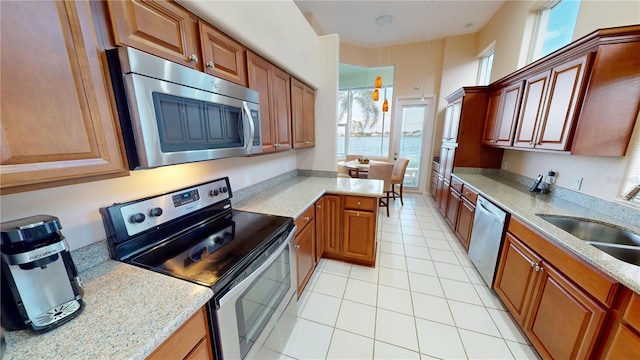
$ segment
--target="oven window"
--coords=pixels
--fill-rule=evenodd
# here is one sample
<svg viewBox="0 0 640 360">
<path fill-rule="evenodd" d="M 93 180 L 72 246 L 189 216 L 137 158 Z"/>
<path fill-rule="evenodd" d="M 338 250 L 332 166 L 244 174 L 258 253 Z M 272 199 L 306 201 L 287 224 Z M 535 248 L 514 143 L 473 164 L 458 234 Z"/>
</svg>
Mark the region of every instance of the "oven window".
<svg viewBox="0 0 640 360">
<path fill-rule="evenodd" d="M 235 304 L 237 317 L 240 349 L 242 358 L 244 358 L 254 343 L 292 285 L 291 279 L 289 259 L 289 246 L 280 255 L 254 282 L 240 297 Z"/>
<path fill-rule="evenodd" d="M 165 152 L 227 148 L 244 146 L 243 135 L 243 129 L 242 108 L 235 107 L 204 101 L 191 99 L 160 93 L 153 93 L 153 98 L 161 148 Z"/>
</svg>

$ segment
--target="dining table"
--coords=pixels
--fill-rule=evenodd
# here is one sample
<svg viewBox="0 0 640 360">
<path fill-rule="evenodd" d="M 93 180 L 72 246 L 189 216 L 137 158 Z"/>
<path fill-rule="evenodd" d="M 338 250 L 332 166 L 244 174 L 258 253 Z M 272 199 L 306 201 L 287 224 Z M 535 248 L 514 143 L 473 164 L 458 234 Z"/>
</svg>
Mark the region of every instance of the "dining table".
<svg viewBox="0 0 640 360">
<path fill-rule="evenodd" d="M 339 166 L 343 166 L 347 168 L 348 170 L 353 169 L 358 171 L 354 172 L 358 175 L 355 176 L 351 175 L 353 173 L 350 171 L 347 173 L 353 177 L 359 177 L 359 175 L 357 174 L 363 173 L 367 174 L 371 163 L 386 163 L 383 161 L 369 160 L 369 162 L 365 163 L 361 163 L 357 160 L 351 160 L 349 161 L 339 161 L 338 164 Z"/>
</svg>

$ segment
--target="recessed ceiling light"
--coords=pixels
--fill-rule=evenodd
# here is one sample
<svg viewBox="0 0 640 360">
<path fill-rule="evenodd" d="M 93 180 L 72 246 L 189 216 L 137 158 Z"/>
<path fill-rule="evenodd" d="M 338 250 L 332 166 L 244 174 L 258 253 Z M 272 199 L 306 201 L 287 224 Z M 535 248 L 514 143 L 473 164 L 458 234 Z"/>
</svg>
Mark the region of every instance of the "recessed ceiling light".
<svg viewBox="0 0 640 360">
<path fill-rule="evenodd" d="M 383 26 L 388 25 L 392 22 L 393 18 L 391 15 L 382 15 L 377 18 L 376 17 L 375 23 L 380 26 Z"/>
<path fill-rule="evenodd" d="M 475 23 L 468 23 L 463 26 L 468 29 L 474 27 Z"/>
</svg>

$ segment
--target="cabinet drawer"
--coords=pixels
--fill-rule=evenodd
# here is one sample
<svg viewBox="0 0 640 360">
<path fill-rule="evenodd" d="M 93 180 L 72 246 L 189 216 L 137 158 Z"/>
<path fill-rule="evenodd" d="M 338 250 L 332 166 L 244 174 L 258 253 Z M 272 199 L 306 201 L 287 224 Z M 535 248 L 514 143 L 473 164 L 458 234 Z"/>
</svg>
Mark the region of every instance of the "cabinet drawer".
<svg viewBox="0 0 640 360">
<path fill-rule="evenodd" d="M 562 245 L 556 243 L 533 230 L 512 215 L 509 223 L 508 230 L 526 244 L 548 262 L 550 263 L 593 297 L 608 307 L 611 307 L 616 293 L 618 289 L 619 283 L 607 275 L 578 258 L 562 248 Z"/>
<path fill-rule="evenodd" d="M 315 206 L 311 206 L 305 210 L 295 221 L 296 229 L 295 235 L 297 235 L 302 231 L 304 227 L 314 219 L 315 215 Z"/>
<path fill-rule="evenodd" d="M 634 328 L 635 330 L 640 332 L 640 294 L 634 293 L 631 298 L 626 310 L 623 316 L 623 320 L 627 322 L 630 326 Z"/>
<path fill-rule="evenodd" d="M 184 359 L 201 341 L 204 337 L 206 345 L 207 329 L 207 323 L 205 314 L 205 310 L 201 308 L 163 343 L 147 358 L 148 360 L 175 359 Z"/>
<path fill-rule="evenodd" d="M 360 210 L 365 210 L 374 211 L 375 209 L 376 201 L 378 201 L 378 198 L 368 197 L 364 197 L 346 196 L 344 205 L 345 209 Z"/>
<path fill-rule="evenodd" d="M 457 193 L 462 193 L 463 186 L 463 182 L 454 177 L 452 177 L 451 180 L 450 187 L 459 192 Z"/>
<path fill-rule="evenodd" d="M 464 197 L 468 200 L 474 204 L 477 202 L 478 193 L 474 190 L 467 186 L 464 186 L 463 191 L 461 192 L 463 197 Z"/>
</svg>

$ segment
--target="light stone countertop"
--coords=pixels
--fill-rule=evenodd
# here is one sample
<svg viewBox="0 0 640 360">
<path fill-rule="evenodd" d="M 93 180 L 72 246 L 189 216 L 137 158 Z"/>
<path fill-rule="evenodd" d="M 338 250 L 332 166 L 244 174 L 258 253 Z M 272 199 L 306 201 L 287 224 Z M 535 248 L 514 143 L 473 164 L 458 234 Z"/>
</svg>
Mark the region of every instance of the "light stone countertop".
<svg viewBox="0 0 640 360">
<path fill-rule="evenodd" d="M 520 219 L 525 223 L 556 242 L 561 246 L 620 282 L 636 293 L 640 293 L 640 267 L 617 259 L 535 215 L 538 214 L 562 215 L 580 218 L 594 219 L 601 222 L 611 223 L 640 234 L 640 211 L 638 211 L 638 223 L 631 223 L 623 222 L 587 208 L 572 203 L 565 200 L 555 198 L 549 195 L 529 192 L 526 186 L 488 175 L 469 173 L 455 173 L 453 175 L 478 191 L 481 195 Z"/>
<path fill-rule="evenodd" d="M 84 284 L 84 298 L 86 306 L 79 316 L 55 329 L 42 334 L 36 334 L 28 330 L 6 332 L 7 350 L 2 360 L 22 359 L 144 359 L 163 342 L 213 296 L 212 289 L 113 260 L 108 260 L 81 273 Z"/>
<path fill-rule="evenodd" d="M 297 218 L 311 205 L 325 193 L 372 197 L 379 197 L 383 195 L 383 180 L 375 180 L 343 178 L 306 177 L 298 176 L 266 190 L 258 194 L 233 205 L 235 209 Z"/>
</svg>

